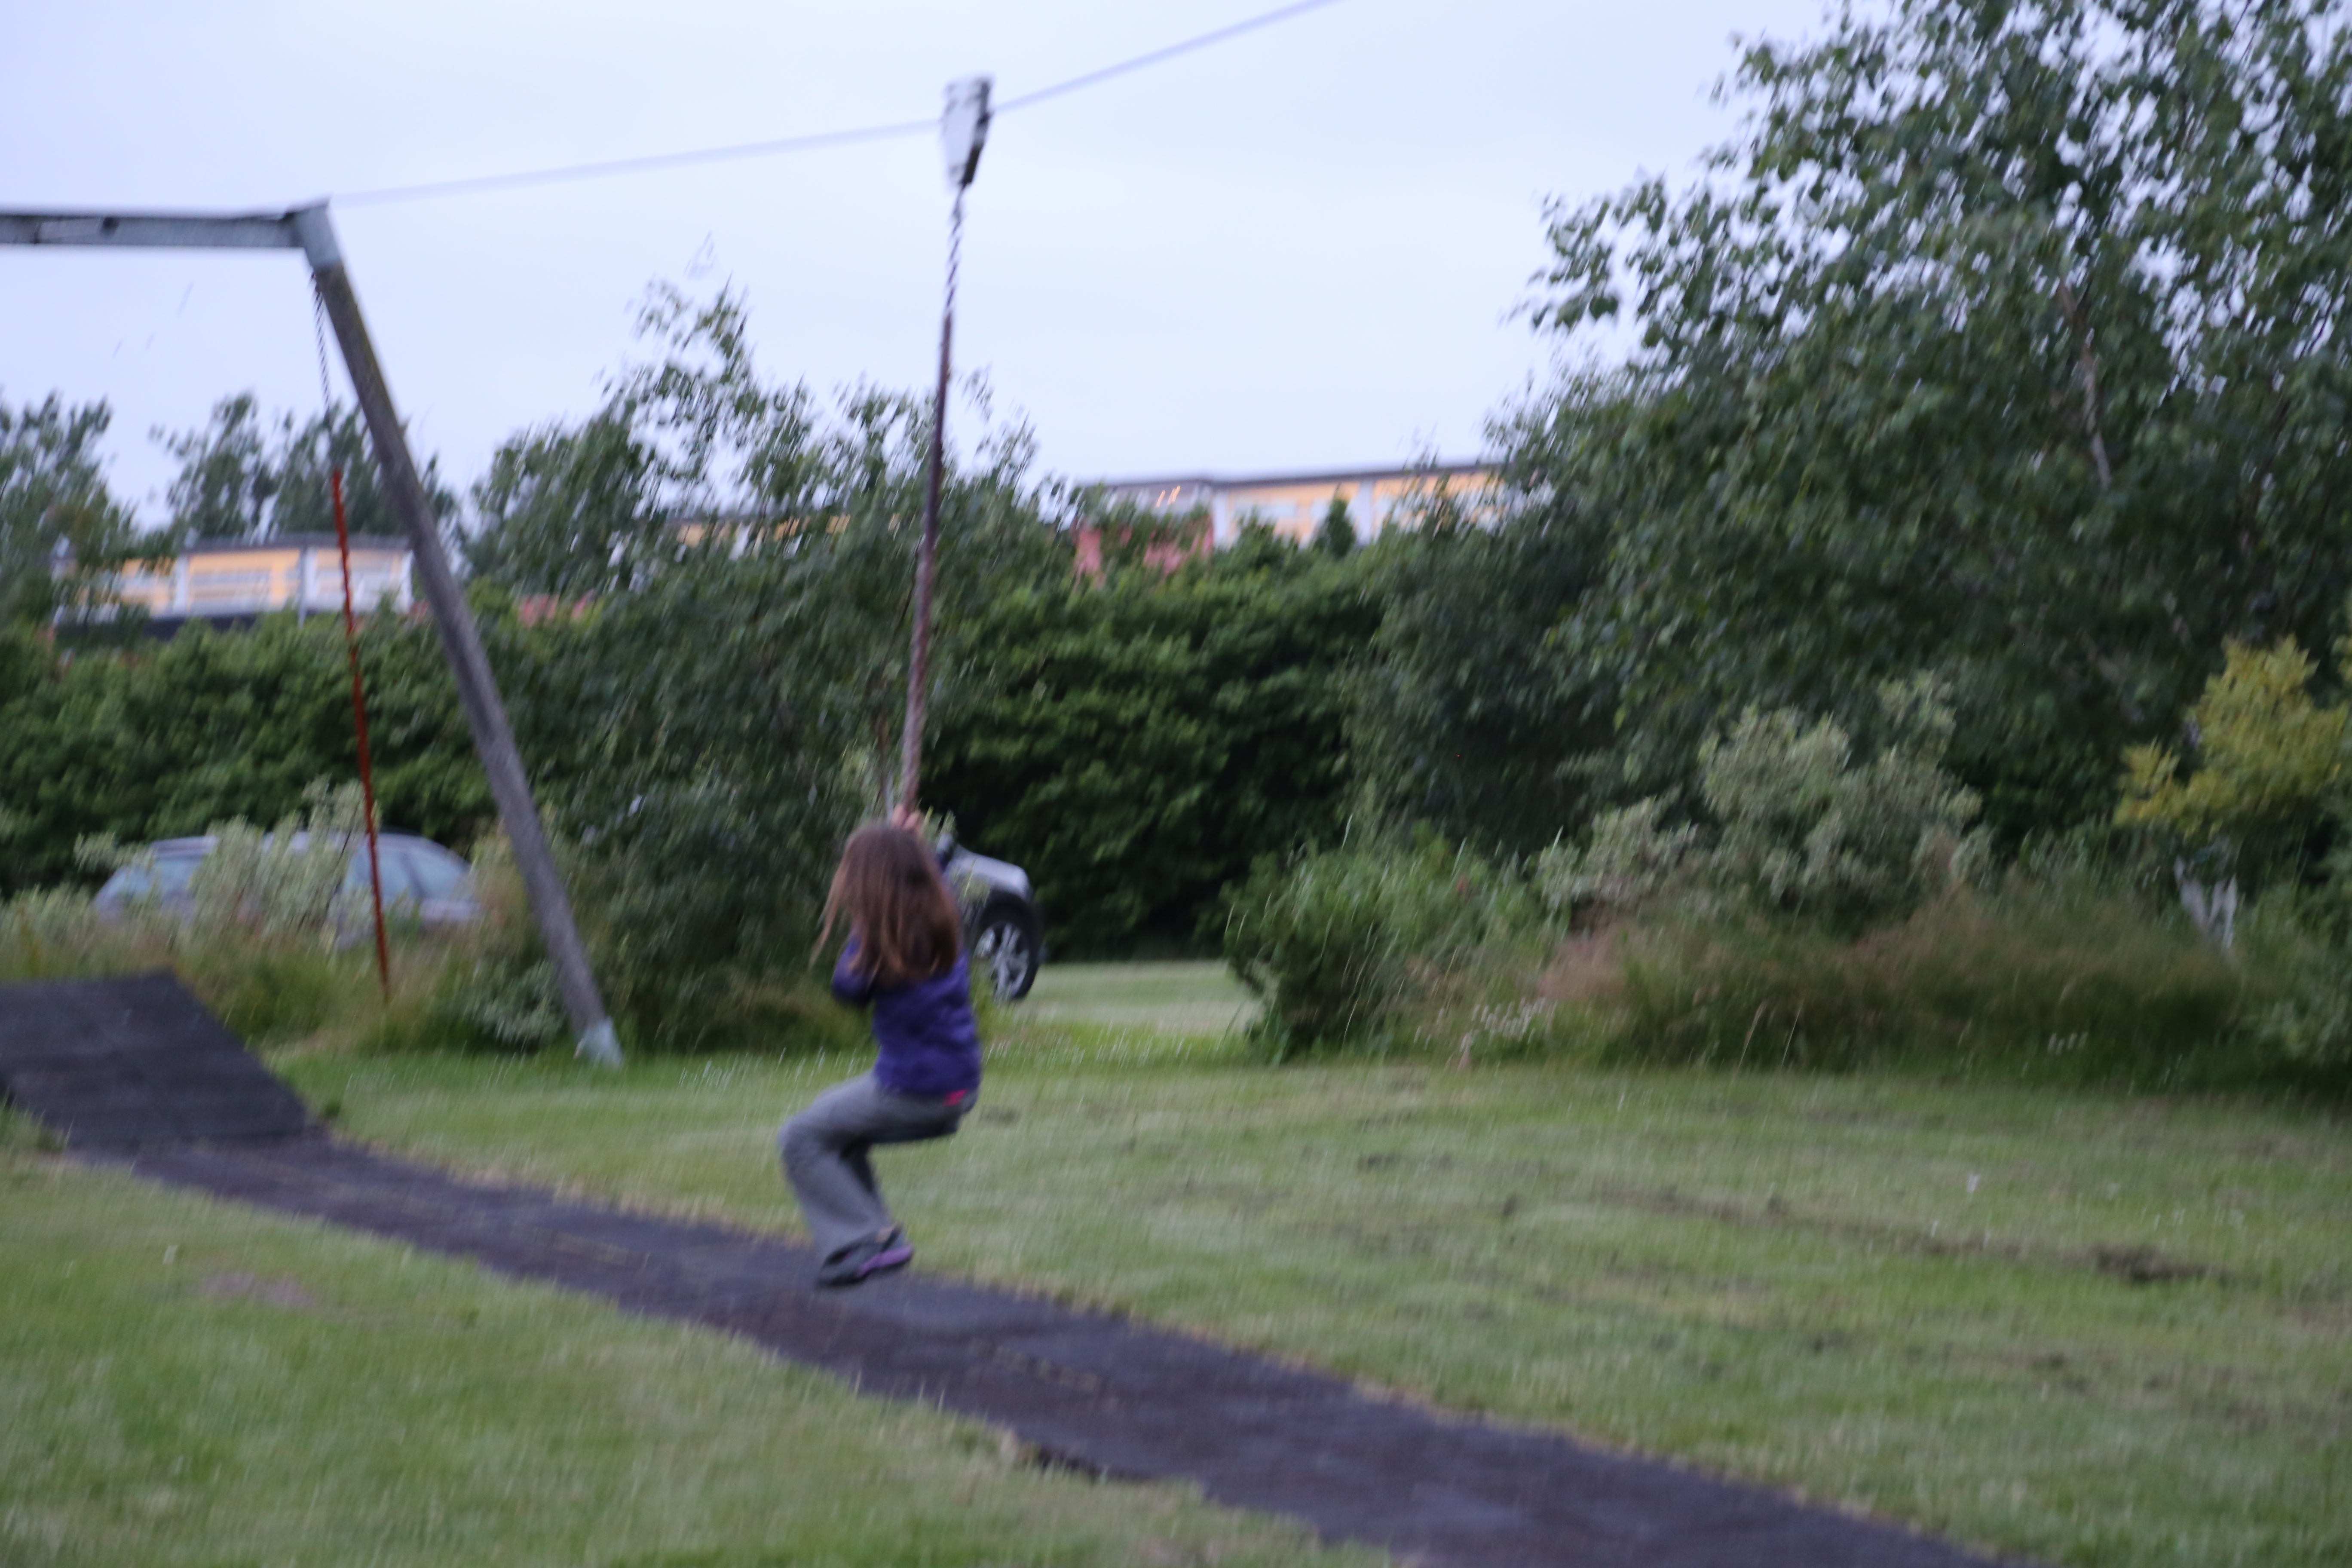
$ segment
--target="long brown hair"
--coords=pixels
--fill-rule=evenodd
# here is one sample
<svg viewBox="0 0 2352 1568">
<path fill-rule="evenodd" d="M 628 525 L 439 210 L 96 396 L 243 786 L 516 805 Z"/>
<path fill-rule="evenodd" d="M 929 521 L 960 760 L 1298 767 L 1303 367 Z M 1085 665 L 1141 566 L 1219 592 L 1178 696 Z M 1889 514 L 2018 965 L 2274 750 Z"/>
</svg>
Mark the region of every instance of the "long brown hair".
<svg viewBox="0 0 2352 1568">
<path fill-rule="evenodd" d="M 941 975 L 953 966 L 961 952 L 961 919 L 933 856 L 912 832 L 877 822 L 860 828 L 849 838 L 825 902 L 820 945 L 829 939 L 837 921 L 845 917 L 860 945 L 860 967 L 883 984 L 898 984 Z"/>
</svg>

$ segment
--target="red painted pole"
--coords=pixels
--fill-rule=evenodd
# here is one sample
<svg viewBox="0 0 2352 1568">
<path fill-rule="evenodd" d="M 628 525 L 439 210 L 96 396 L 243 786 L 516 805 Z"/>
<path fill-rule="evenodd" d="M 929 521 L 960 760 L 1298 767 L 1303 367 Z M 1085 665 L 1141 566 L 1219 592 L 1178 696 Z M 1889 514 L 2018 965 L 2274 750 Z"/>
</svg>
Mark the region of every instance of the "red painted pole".
<svg viewBox="0 0 2352 1568">
<path fill-rule="evenodd" d="M 338 467 L 331 468 L 331 489 L 342 574 L 343 605 L 368 850 L 374 934 L 381 985 L 387 1005 L 390 999 L 388 946 L 382 896 L 377 816 L 373 784 L 372 760 L 355 622 L 349 542 L 341 471 Z"/>
</svg>

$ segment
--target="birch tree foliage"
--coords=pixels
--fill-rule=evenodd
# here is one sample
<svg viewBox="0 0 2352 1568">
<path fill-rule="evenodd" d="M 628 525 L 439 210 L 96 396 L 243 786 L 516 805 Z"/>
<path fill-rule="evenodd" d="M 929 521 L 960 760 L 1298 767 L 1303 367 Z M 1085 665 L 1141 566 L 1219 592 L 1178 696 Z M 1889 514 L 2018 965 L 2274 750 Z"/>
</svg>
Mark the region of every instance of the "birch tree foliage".
<svg viewBox="0 0 2352 1568">
<path fill-rule="evenodd" d="M 2352 270 L 2352 56 L 2340 11 L 2326 0 L 1902 0 L 1885 16 L 1842 10 L 1817 42 L 1748 45 L 1726 89 L 1749 107 L 1741 132 L 1685 187 L 1658 179 L 1551 215 L 1552 262 L 1533 310 L 1539 326 L 1580 344 L 1599 324 L 1631 330 L 1635 346 L 1613 366 L 1590 359 L 1506 428 L 1515 472 L 1539 499 L 1611 520 L 1607 578 L 1564 618 L 1563 644 L 1618 681 L 1622 760 L 1641 784 L 1682 777 L 1711 721 L 1749 704 L 1858 712 L 1881 679 L 1933 668 L 1951 680 L 1960 717 L 1952 759 L 2004 829 L 2083 820 L 2105 804 L 2126 744 L 2162 734 L 2219 662 L 2223 643 L 2328 642 L 2352 573 L 2347 298 Z"/>
<path fill-rule="evenodd" d="M 467 551 L 486 597 L 562 600 L 535 629 L 494 615 L 484 630 L 511 701 L 519 740 L 559 830 L 579 847 L 583 907 L 610 1006 L 643 1037 L 694 1038 L 724 1026 L 737 998 L 803 968 L 839 839 L 882 798 L 904 711 L 914 544 L 921 531 L 929 414 L 919 400 L 860 385 L 825 406 L 797 383 L 766 379 L 752 360 L 740 301 L 725 294 L 699 301 L 664 288 L 650 297 L 644 322 L 653 354 L 616 376 L 601 408 L 582 423 L 528 433 L 502 449 L 475 496 L 483 526 Z M 949 477 L 942 510 L 933 708 L 947 715 L 992 653 L 964 636 L 981 605 L 1024 586 L 1068 579 L 1069 548 L 1055 523 L 1058 489 L 1032 477 L 1025 432 L 982 429 Z"/>
<path fill-rule="evenodd" d="M 110 493 L 99 445 L 112 418 L 105 403 L 69 406 L 55 395 L 13 409 L 0 400 L 0 628 L 45 626 L 62 612 L 69 618 L 109 604 L 106 575 L 141 549 L 129 514 Z"/>
<path fill-rule="evenodd" d="M 261 541 L 290 533 L 326 534 L 334 531 L 330 472 L 341 470 L 349 529 L 356 536 L 399 537 L 404 531 L 383 488 L 372 445 L 356 406 L 341 403 L 300 416 L 288 411 L 266 419 L 250 390 L 219 399 L 203 427 L 175 433 L 158 428 L 152 438 L 180 463 L 167 493 L 172 521 L 158 544 L 167 550 L 203 541 Z M 443 483 L 436 458 L 427 455 L 420 476 L 446 533 L 457 521 L 457 499 Z"/>
<path fill-rule="evenodd" d="M 2229 876 L 2246 867 L 2258 872 L 2291 860 L 2329 815 L 2341 815 L 2347 737 L 2352 739 L 2352 710 L 2315 699 L 2307 689 L 2317 668 L 2308 656 L 2289 642 L 2265 650 L 2231 644 L 2222 671 L 2208 682 L 2185 727 L 2195 738 L 2189 769 L 2174 747 L 2151 743 L 2127 752 L 2124 793 L 2115 816 L 2117 824 L 2159 829 L 2176 847 Z"/>
</svg>

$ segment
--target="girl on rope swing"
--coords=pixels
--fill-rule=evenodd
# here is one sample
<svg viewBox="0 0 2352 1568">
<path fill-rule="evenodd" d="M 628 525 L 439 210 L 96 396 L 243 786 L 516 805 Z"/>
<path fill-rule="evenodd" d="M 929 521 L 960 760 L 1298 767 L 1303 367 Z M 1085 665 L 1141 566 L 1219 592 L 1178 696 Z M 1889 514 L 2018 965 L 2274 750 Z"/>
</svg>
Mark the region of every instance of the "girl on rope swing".
<svg viewBox="0 0 2352 1568">
<path fill-rule="evenodd" d="M 831 980 L 834 995 L 851 1005 L 870 1005 L 877 1056 L 872 1071 L 824 1091 L 778 1134 L 782 1163 L 823 1261 L 818 1284 L 845 1288 L 910 1262 L 913 1251 L 881 1197 L 868 1155 L 876 1145 L 944 1137 L 953 1133 L 977 1100 L 982 1057 L 959 913 L 932 851 L 919 837 L 919 818 L 902 805 L 887 823 L 871 823 L 851 835 L 824 907 L 820 947 L 845 917 L 850 935 Z"/>
</svg>

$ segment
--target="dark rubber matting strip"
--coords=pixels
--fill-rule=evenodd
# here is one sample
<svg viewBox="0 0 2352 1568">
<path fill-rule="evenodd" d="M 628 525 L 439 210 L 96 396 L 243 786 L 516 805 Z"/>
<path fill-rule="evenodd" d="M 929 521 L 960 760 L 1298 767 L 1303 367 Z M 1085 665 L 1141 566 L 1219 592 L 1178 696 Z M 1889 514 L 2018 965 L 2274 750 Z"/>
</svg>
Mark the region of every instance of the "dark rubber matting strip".
<svg viewBox="0 0 2352 1568">
<path fill-rule="evenodd" d="M 270 1142 L 299 1134 L 310 1122 L 303 1104 L 166 971 L 126 978 L 0 986 L 0 1095 L 32 1114 L 77 1150 L 121 1150 L 203 1142 Z"/>
<path fill-rule="evenodd" d="M 638 1215 L 525 1188 L 476 1184 L 313 1135 L 269 1146 L 153 1151 L 115 1160 L 151 1179 L 337 1224 L 604 1297 L 634 1312 L 732 1331 L 788 1359 L 832 1371 L 866 1393 L 922 1401 L 1009 1428 L 1050 1459 L 1117 1478 L 1193 1479 L 1219 1503 L 1302 1518 L 1326 1537 L 1371 1542 L 1418 1563 L 1458 1568 L 1959 1568 L 1986 1562 L 1942 1543 L 1658 1463 L 1608 1454 L 1557 1436 L 1509 1430 L 1365 1397 L 1344 1382 L 1100 1314 L 906 1272 L 841 1295 L 813 1290 L 814 1257 L 805 1247 L 721 1226 Z"/>
</svg>

